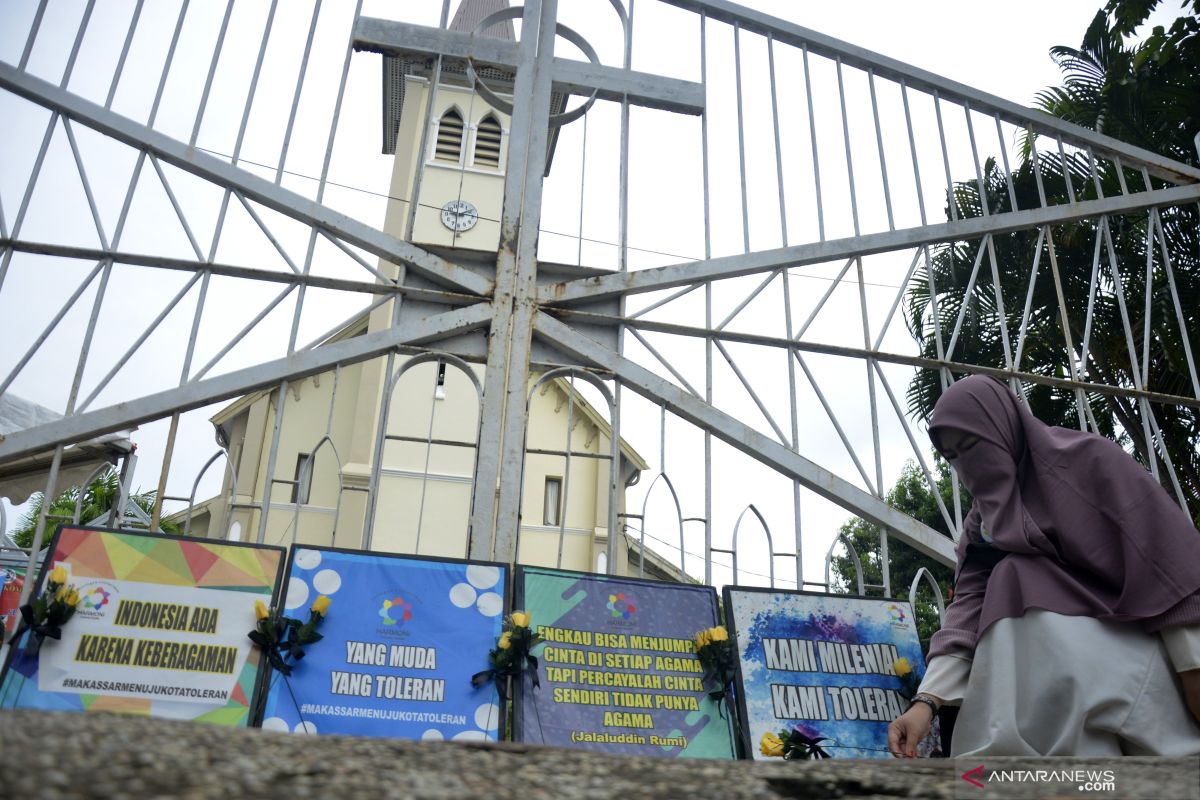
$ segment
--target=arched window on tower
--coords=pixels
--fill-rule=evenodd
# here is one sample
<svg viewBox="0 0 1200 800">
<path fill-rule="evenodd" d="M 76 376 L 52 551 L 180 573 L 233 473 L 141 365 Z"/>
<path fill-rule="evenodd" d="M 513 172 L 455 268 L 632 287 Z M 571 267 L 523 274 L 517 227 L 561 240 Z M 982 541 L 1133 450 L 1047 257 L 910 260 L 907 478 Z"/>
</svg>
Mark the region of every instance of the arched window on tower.
<svg viewBox="0 0 1200 800">
<path fill-rule="evenodd" d="M 473 166 L 497 169 L 500 163 L 500 154 L 502 135 L 501 125 L 494 115 L 488 114 L 479 123 L 476 130 L 473 159 Z"/>
<path fill-rule="evenodd" d="M 456 163 L 461 163 L 464 127 L 463 118 L 457 109 L 451 108 L 444 113 L 439 122 L 434 156 L 435 160 Z"/>
</svg>

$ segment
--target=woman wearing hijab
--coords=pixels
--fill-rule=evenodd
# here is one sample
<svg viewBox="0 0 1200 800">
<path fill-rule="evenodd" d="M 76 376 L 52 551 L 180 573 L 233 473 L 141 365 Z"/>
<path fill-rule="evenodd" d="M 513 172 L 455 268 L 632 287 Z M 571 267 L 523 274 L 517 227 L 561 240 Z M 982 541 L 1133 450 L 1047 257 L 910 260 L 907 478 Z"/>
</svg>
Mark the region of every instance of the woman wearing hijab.
<svg viewBox="0 0 1200 800">
<path fill-rule="evenodd" d="M 1090 433 L 1049 426 L 1037 420 L 1001 381 L 974 375 L 949 386 L 936 405 L 929 429 L 934 446 L 952 465 L 975 500 L 959 542 L 954 599 L 930 645 L 928 668 L 911 708 L 889 727 L 889 746 L 895 755 L 911 757 L 940 705 L 962 705 L 954 729 L 951 755 L 1181 756 L 1200 753 L 1200 534 L 1188 517 L 1153 478 L 1113 441 Z"/>
</svg>

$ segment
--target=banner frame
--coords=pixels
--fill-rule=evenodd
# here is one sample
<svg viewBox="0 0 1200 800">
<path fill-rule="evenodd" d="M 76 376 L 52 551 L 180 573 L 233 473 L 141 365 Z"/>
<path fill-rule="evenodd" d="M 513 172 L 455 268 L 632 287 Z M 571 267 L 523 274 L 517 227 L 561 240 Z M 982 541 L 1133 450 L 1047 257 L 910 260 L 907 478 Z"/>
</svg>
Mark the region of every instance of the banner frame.
<svg viewBox="0 0 1200 800">
<path fill-rule="evenodd" d="M 307 545 L 293 542 L 287 549 L 287 556 L 280 578 L 290 577 L 296 552 L 301 549 L 357 555 L 366 555 L 389 558 L 496 567 L 501 570 L 505 584 L 501 620 L 507 619 L 512 610 L 511 565 L 503 562 L 379 551 L 321 545 Z M 261 728 L 264 719 L 268 688 L 274 670 L 268 662 L 261 671 L 255 687 L 255 703 L 247 727 Z M 497 731 L 497 742 L 505 741 L 504 726 L 502 722 Z M 502 702 L 500 706 L 500 721 L 506 720 L 507 704 Z M 279 593 L 278 602 L 282 603 L 286 601 L 286 588 Z M 482 657 L 486 669 L 487 657 L 486 652 Z"/>
<path fill-rule="evenodd" d="M 555 573 L 561 575 L 600 579 L 663 587 L 677 587 L 705 590 L 712 595 L 714 618 L 711 627 L 722 624 L 722 610 L 721 599 L 715 586 L 699 583 L 691 584 L 654 579 L 569 570 L 533 565 L 517 564 L 514 571 L 513 588 L 513 607 L 528 612 L 524 606 L 525 598 L 525 574 L 530 570 Z M 526 681 L 522 679 L 512 692 L 512 742 L 536 744 L 523 739 L 523 706 Z M 729 760 L 736 761 L 744 759 L 738 744 L 743 737 L 737 729 L 743 727 L 734 720 L 726 720 L 732 729 L 730 738 L 733 754 Z"/>
<path fill-rule="evenodd" d="M 915 610 L 908 600 L 853 594 L 839 594 L 824 592 L 755 586 L 725 585 L 722 589 L 723 610 L 725 614 L 727 630 L 737 649 L 738 665 L 735 682 L 739 716 L 743 723 L 739 728 L 739 737 L 742 741 L 744 758 L 754 762 L 754 744 L 751 739 L 748 709 L 746 703 L 746 692 L 743 679 L 741 652 L 737 637 L 735 615 L 731 612 L 732 602 L 732 592 L 768 594 L 781 594 L 805 596 L 828 597 L 850 600 L 867 600 L 879 602 L 901 603 L 911 611 L 915 626 Z"/>
<path fill-rule="evenodd" d="M 54 562 L 54 557 L 62 532 L 66 529 L 73 529 L 197 543 L 249 548 L 259 550 L 274 550 L 280 553 L 280 568 L 276 574 L 270 597 L 272 606 L 279 596 L 285 565 L 288 561 L 288 548 L 282 546 L 204 538 L 184 535 L 83 525 L 71 523 L 59 523 L 47 546 L 45 559 L 38 573 L 34 590 L 30 593 L 31 602 L 41 596 Z M 20 643 L 15 635 L 10 642 L 4 663 L 0 670 L 0 687 L 4 684 L 12 662 L 16 658 L 18 651 L 23 652 L 27 633 L 23 633 Z M 267 659 L 261 658 L 257 670 L 253 694 L 251 698 L 245 728 L 253 727 L 253 712 L 263 679 L 263 673 L 268 667 Z"/>
</svg>

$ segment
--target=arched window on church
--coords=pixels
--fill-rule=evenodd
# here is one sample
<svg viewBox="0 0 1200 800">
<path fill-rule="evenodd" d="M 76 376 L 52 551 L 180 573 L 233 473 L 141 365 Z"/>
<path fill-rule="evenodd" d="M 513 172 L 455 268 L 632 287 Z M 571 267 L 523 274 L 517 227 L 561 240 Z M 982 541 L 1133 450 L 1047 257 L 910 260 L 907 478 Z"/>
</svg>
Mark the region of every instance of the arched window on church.
<svg viewBox="0 0 1200 800">
<path fill-rule="evenodd" d="M 479 123 L 476 130 L 473 159 L 474 167 L 498 168 L 500 163 L 500 154 L 502 134 L 501 125 L 494 115 L 488 114 Z"/>
<path fill-rule="evenodd" d="M 464 127 L 463 118 L 457 109 L 451 108 L 444 113 L 439 122 L 434 156 L 435 160 L 456 163 L 461 163 Z"/>
</svg>

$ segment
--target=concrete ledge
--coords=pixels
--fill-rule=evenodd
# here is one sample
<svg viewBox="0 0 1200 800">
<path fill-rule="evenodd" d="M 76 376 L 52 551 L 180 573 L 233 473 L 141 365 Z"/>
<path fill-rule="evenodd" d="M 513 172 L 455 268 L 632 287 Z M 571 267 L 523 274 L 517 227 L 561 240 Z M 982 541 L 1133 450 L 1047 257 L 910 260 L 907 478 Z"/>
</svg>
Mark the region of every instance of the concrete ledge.
<svg viewBox="0 0 1200 800">
<path fill-rule="evenodd" d="M 1149 799 L 1200 798 L 1200 759 L 984 759 L 987 776 L 995 771 L 1112 769 L 1116 789 L 1082 790 L 1072 782 L 992 779 L 981 790 L 959 776 L 979 764 L 939 760 L 908 761 L 736 762 L 613 757 L 555 748 L 516 744 L 426 743 L 336 736 L 311 738 L 253 730 L 229 730 L 211 726 L 111 714 L 62 714 L 28 711 L 0 711 L 0 796 L 8 798 L 174 798 L 228 800 L 239 798 L 418 798 L 422 800 L 477 798 L 496 800 L 691 798 L 947 798 L 1145 798 Z"/>
</svg>

